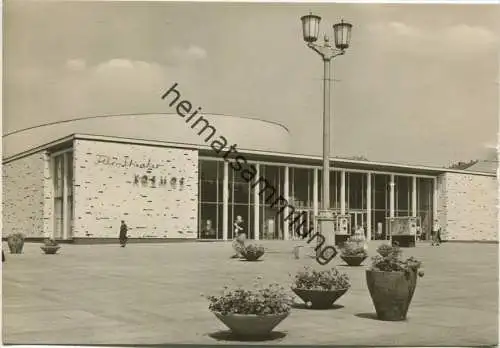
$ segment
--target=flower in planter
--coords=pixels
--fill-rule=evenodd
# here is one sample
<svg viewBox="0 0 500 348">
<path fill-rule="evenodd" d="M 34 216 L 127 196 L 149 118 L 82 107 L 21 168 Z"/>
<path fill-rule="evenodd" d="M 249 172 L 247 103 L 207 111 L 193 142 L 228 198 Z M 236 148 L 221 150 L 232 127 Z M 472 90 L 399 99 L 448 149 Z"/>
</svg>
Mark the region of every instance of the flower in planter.
<svg viewBox="0 0 500 348">
<path fill-rule="evenodd" d="M 44 240 L 44 245 L 40 247 L 45 253 L 46 254 L 56 254 L 57 252 L 60 248 L 59 244 L 53 239 L 52 238 L 48 238 Z"/>
<path fill-rule="evenodd" d="M 421 277 L 424 275 L 423 271 L 418 269 L 423 265 L 420 261 L 412 257 L 403 260 L 400 246 L 382 245 L 376 251 L 380 254 L 372 258 L 372 263 L 371 268 L 366 270 L 366 280 L 370 295 L 379 319 L 389 321 L 400 321 L 406 319 L 408 310 L 417 285 L 417 275 Z"/>
<path fill-rule="evenodd" d="M 334 267 L 328 270 L 320 270 L 322 271 L 315 270 L 309 267 L 305 267 L 303 271 L 298 272 L 295 276 L 294 281 L 293 288 L 297 289 L 314 290 L 322 290 L 327 291 L 343 289 L 348 289 L 350 286 L 350 281 L 348 275 L 345 273 L 340 272 Z"/>
<path fill-rule="evenodd" d="M 209 310 L 223 315 L 234 314 L 259 315 L 270 315 L 285 314 L 290 312 L 292 303 L 292 299 L 285 291 L 285 289 L 277 284 L 270 284 L 270 285 L 259 287 L 252 289 L 245 289 L 241 287 L 230 289 L 226 287 L 221 295 L 217 296 L 207 296 L 209 302 Z"/>
<path fill-rule="evenodd" d="M 393 246 L 392 246 L 388 244 L 382 244 L 375 250 L 383 257 L 389 256 L 391 253 L 395 253 L 400 252 L 400 249 L 394 249 Z"/>
<path fill-rule="evenodd" d="M 305 301 L 307 307 L 314 309 L 327 309 L 332 307 L 334 303 L 348 291 L 350 284 L 347 274 L 340 272 L 335 268 L 319 271 L 307 267 L 302 271 L 298 272 L 295 276 L 292 290 L 304 303 Z"/>
<path fill-rule="evenodd" d="M 44 245 L 47 247 L 55 247 L 59 245 L 54 239 L 50 238 L 46 238 L 44 241 Z"/>
<path fill-rule="evenodd" d="M 371 270 L 389 272 L 403 272 L 407 273 L 411 271 L 417 272 L 420 277 L 424 276 L 424 271 L 420 269 L 422 266 L 422 262 L 413 257 L 410 257 L 406 259 L 402 259 L 402 252 L 399 246 L 393 246 L 385 244 L 378 247 L 377 251 L 379 255 L 372 257 L 372 263 Z"/>
<path fill-rule="evenodd" d="M 367 256 L 367 252 L 365 248 L 357 243 L 353 242 L 346 242 L 342 248 L 341 251 L 341 256 L 344 257 L 365 257 Z"/>
<path fill-rule="evenodd" d="M 234 335 L 244 337 L 267 337 L 273 329 L 290 314 L 292 302 L 292 298 L 288 296 L 284 289 L 277 284 L 272 284 L 262 287 L 256 286 L 250 290 L 245 289 L 241 287 L 230 289 L 226 287 L 222 295 L 207 297 L 210 302 L 209 307 L 213 314 L 229 328 Z"/>
</svg>

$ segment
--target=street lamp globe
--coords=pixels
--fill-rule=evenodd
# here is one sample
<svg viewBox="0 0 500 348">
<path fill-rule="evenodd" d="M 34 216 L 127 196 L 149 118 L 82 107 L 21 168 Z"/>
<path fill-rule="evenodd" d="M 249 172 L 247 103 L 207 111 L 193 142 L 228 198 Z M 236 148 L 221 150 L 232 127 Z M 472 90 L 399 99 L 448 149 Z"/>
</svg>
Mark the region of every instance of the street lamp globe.
<svg viewBox="0 0 500 348">
<path fill-rule="evenodd" d="M 308 15 L 302 16 L 301 18 L 303 30 L 303 37 L 305 42 L 310 43 L 317 41 L 319 34 L 319 26 L 321 19 L 321 17 L 311 13 Z"/>
<path fill-rule="evenodd" d="M 333 26 L 334 31 L 335 45 L 338 49 L 343 50 L 347 49 L 349 46 L 351 34 L 352 25 L 350 23 L 344 22 L 342 19 L 341 22 L 334 25 Z"/>
</svg>

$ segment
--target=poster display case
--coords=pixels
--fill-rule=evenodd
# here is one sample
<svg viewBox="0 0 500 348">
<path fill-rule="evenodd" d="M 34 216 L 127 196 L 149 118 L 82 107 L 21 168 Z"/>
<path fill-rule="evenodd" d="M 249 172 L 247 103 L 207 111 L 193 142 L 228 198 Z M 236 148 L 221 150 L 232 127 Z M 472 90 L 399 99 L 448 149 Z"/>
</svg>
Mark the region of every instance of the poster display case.
<svg viewBox="0 0 500 348">
<path fill-rule="evenodd" d="M 405 216 L 403 217 L 397 217 L 387 218 L 387 223 L 389 235 L 392 244 L 396 244 L 395 241 L 401 247 L 415 247 L 417 238 L 417 226 L 420 226 L 420 217 L 413 217 Z"/>
</svg>

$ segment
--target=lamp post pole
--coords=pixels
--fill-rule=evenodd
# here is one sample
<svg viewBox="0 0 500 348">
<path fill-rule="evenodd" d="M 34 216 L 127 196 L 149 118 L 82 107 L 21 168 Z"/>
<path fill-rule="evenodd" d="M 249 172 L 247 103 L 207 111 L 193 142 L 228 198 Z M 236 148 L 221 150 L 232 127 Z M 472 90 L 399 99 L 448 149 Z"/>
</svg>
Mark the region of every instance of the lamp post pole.
<svg viewBox="0 0 500 348">
<path fill-rule="evenodd" d="M 331 129 L 330 120 L 330 106 L 331 68 L 332 60 L 339 55 L 343 55 L 349 46 L 350 34 L 352 25 L 343 21 L 333 26 L 335 38 L 335 47 L 331 47 L 328 36 L 324 36 L 324 43 L 320 45 L 314 43 L 318 40 L 320 17 L 312 14 L 301 17 L 303 28 L 303 35 L 308 47 L 313 50 L 321 56 L 324 65 L 323 92 L 323 165 L 322 184 L 322 202 L 320 211 L 317 218 L 320 232 L 325 239 L 327 246 L 331 246 L 335 245 L 335 234 L 334 217 L 330 209 L 330 141 L 331 137 L 330 133 Z M 317 252 L 321 252 L 318 247 Z"/>
<path fill-rule="evenodd" d="M 326 211 L 330 209 L 330 167 L 329 163 L 330 155 L 330 144 L 331 138 L 330 133 L 331 129 L 330 110 L 330 105 L 331 69 L 331 58 L 327 56 L 323 55 L 324 70 L 323 97 L 323 164 L 322 187 L 322 191 L 323 195 L 322 200 L 321 210 Z"/>
</svg>

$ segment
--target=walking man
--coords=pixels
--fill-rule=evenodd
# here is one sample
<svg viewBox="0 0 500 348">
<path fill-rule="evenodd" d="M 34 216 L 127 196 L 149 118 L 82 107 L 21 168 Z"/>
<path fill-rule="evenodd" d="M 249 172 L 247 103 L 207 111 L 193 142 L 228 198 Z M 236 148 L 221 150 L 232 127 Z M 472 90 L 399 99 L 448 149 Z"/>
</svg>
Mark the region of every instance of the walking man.
<svg viewBox="0 0 500 348">
<path fill-rule="evenodd" d="M 439 246 L 441 242 L 441 227 L 437 219 L 435 219 L 434 222 L 432 232 L 432 237 L 433 237 L 431 246 L 432 245 L 433 247 L 434 245 Z"/>
<path fill-rule="evenodd" d="M 127 225 L 126 225 L 124 220 L 122 220 L 121 223 L 119 237 L 120 246 L 123 247 L 125 247 L 128 239 L 127 233 L 128 229 Z"/>
</svg>

